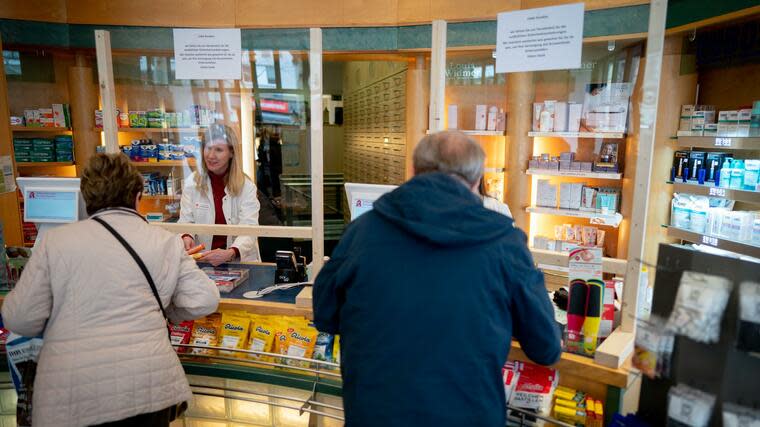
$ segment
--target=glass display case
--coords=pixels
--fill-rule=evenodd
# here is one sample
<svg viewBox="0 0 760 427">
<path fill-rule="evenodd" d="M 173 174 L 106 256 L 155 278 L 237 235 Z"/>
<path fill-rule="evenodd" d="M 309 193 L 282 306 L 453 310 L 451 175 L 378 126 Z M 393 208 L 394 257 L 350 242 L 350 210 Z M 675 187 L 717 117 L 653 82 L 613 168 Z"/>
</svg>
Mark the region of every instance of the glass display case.
<svg viewBox="0 0 760 427">
<path fill-rule="evenodd" d="M 506 75 L 502 73 L 495 73 L 495 61 L 492 50 L 475 51 L 448 49 L 446 56 L 444 129 L 459 129 L 480 143 L 486 153 L 484 185 L 487 194 L 502 202 L 504 201 L 504 173 L 506 165 L 506 118 L 508 113 Z"/>
</svg>

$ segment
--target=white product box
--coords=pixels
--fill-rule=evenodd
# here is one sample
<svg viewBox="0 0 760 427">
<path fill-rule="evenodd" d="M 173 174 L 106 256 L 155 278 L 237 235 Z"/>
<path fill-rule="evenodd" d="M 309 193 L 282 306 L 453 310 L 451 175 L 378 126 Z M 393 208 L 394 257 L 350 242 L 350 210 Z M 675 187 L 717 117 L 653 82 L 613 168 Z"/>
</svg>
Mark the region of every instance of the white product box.
<svg viewBox="0 0 760 427">
<path fill-rule="evenodd" d="M 566 132 L 568 128 L 568 104 L 565 102 L 557 102 L 555 105 L 554 128 L 554 132 Z"/>
<path fill-rule="evenodd" d="M 580 183 L 571 184 L 570 192 L 569 209 L 578 210 L 581 208 L 582 195 L 584 185 Z"/>
<path fill-rule="evenodd" d="M 52 104 L 54 127 L 66 127 L 66 116 L 64 110 L 64 104 Z"/>
<path fill-rule="evenodd" d="M 580 124 L 582 113 L 583 104 L 578 103 L 568 103 L 568 121 L 567 132 L 578 132 L 580 129 Z"/>
<path fill-rule="evenodd" d="M 475 124 L 475 130 L 486 130 L 487 114 L 487 105 L 476 105 Z"/>
<path fill-rule="evenodd" d="M 457 105 L 451 103 L 448 107 L 448 129 L 458 129 L 458 109 Z"/>
<path fill-rule="evenodd" d="M 496 126 L 498 114 L 498 110 L 496 106 L 492 106 L 488 108 L 487 125 L 487 130 L 491 131 L 495 131 L 496 130 Z"/>
<path fill-rule="evenodd" d="M 686 104 L 688 105 L 682 105 L 681 110 L 681 117 L 691 117 L 693 114 L 695 110 L 695 105 L 690 105 Z"/>
<path fill-rule="evenodd" d="M 560 183 L 559 207 L 562 209 L 571 209 L 570 204 L 573 183 Z"/>
<path fill-rule="evenodd" d="M 752 109 L 742 109 L 737 111 L 737 120 L 740 121 L 751 121 Z"/>
<path fill-rule="evenodd" d="M 557 207 L 557 186 L 551 184 L 549 180 L 541 179 L 543 180 L 538 180 L 537 189 L 537 205 L 539 206 L 555 208 Z"/>
<path fill-rule="evenodd" d="M 533 123 L 532 130 L 535 131 L 539 131 L 540 127 L 540 118 L 541 114 L 543 111 L 544 104 L 542 103 L 534 103 L 533 106 Z"/>
</svg>

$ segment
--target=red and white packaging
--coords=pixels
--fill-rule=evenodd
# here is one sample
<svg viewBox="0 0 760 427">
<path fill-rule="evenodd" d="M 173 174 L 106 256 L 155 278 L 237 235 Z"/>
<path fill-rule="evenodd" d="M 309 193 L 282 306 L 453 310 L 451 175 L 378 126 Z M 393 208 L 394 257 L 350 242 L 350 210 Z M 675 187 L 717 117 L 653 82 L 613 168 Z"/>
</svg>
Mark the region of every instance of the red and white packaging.
<svg viewBox="0 0 760 427">
<path fill-rule="evenodd" d="M 517 383 L 519 377 L 519 373 L 518 368 L 516 364 L 520 362 L 506 362 L 502 369 L 502 375 L 504 383 L 505 395 L 507 404 L 509 402 L 513 391 Z"/>
<path fill-rule="evenodd" d="M 190 320 L 191 321 L 185 321 L 178 324 L 171 324 L 170 329 L 171 343 L 174 345 L 185 344 L 189 344 L 191 338 L 194 321 Z M 188 349 L 184 347 L 176 347 L 175 350 L 179 353 L 183 353 L 188 351 Z"/>
<path fill-rule="evenodd" d="M 518 367 L 519 374 L 516 385 L 509 402 L 510 405 L 518 408 L 536 411 L 541 414 L 549 414 L 551 410 L 552 398 L 559 380 L 559 374 L 556 369 L 541 366 L 530 363 L 520 362 L 514 362 Z"/>
</svg>

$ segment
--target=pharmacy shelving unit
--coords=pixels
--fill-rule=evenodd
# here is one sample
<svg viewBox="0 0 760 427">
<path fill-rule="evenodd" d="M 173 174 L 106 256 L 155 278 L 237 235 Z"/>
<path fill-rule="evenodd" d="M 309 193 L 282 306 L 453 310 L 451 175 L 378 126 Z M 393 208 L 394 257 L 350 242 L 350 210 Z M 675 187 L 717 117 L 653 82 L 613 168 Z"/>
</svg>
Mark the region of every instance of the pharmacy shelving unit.
<svg viewBox="0 0 760 427">
<path fill-rule="evenodd" d="M 619 213 L 604 214 L 597 212 L 532 205 L 525 208 L 525 212 L 529 214 L 530 231 L 531 241 L 534 234 L 551 235 L 543 225 L 544 220 L 538 220 L 534 215 L 548 215 L 567 218 L 584 221 L 593 226 L 601 226 L 615 234 L 623 219 L 623 215 Z M 528 131 L 527 136 L 537 144 L 539 140 L 545 147 L 550 147 L 548 151 L 558 156 L 560 147 L 580 147 L 582 143 L 588 150 L 595 141 L 616 140 L 624 140 L 627 135 L 623 132 L 550 132 Z M 524 172 L 530 176 L 535 177 L 533 183 L 535 185 L 535 178 L 550 178 L 554 181 L 579 183 L 584 182 L 602 187 L 607 186 L 614 186 L 620 188 L 624 175 L 623 171 L 617 172 L 604 172 L 550 169 L 529 169 Z M 618 253 L 617 244 L 605 249 L 614 256 Z M 622 160 L 623 151 L 621 144 L 619 155 Z M 623 192 L 621 187 L 621 205 L 622 205 Z M 538 233 L 534 228 L 542 228 Z M 590 154 L 586 151 L 585 158 Z M 537 150 L 534 148 L 534 156 Z M 586 179 L 590 181 L 582 181 Z"/>
<path fill-rule="evenodd" d="M 670 226 L 667 229 L 667 236 L 683 241 L 710 246 L 748 256 L 760 258 L 760 248 L 750 242 L 738 242 L 719 236 L 707 235 Z M 717 187 L 710 183 L 701 185 L 693 181 L 669 181 L 673 188 L 673 192 L 721 198 L 752 204 L 756 208 L 760 207 L 760 192 Z M 677 146 L 687 148 L 728 150 L 747 150 L 756 151 L 760 150 L 760 137 L 695 136 L 678 136 L 675 140 Z"/>
</svg>

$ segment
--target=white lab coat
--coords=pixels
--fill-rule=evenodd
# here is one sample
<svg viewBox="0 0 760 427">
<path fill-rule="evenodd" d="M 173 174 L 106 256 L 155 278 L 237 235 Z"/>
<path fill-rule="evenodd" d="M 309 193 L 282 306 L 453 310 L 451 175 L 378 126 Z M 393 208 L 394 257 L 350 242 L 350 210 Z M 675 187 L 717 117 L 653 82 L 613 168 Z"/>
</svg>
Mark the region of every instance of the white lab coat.
<svg viewBox="0 0 760 427">
<path fill-rule="evenodd" d="M 207 190 L 205 195 L 200 192 L 195 183 L 195 172 L 186 179 L 182 195 L 179 223 L 215 224 L 215 211 L 210 180 L 207 177 Z M 223 202 L 223 210 L 227 225 L 258 225 L 260 204 L 257 198 L 257 192 L 255 184 L 246 177 L 242 192 L 237 196 L 228 195 L 226 187 Z M 234 246 L 239 250 L 241 262 L 260 261 L 260 254 L 256 238 L 249 236 L 228 236 L 227 243 L 228 248 Z M 197 235 L 193 237 L 197 244 L 203 244 L 210 250 L 213 236 L 209 235 Z"/>
<path fill-rule="evenodd" d="M 501 202 L 494 198 L 487 196 L 483 197 L 483 203 L 485 208 L 495 211 L 510 218 L 512 218 L 511 212 L 507 204 Z"/>
</svg>

